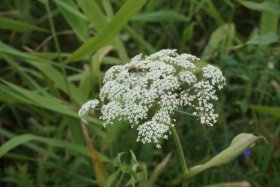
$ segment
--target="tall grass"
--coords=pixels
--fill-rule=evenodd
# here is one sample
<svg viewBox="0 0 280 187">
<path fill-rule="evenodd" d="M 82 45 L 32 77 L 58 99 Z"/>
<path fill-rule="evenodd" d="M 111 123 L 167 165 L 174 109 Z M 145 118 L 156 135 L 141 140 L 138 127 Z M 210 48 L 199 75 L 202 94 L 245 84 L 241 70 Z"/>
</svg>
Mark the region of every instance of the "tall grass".
<svg viewBox="0 0 280 187">
<path fill-rule="evenodd" d="M 253 186 L 280 186 L 279 116 L 280 110 L 279 22 L 280 10 L 279 0 L 253 1 L 184 1 L 135 0 L 118 1 L 64 0 L 14 1 L 2 0 L 0 7 L 0 26 L 1 30 L 0 53 L 1 78 L 0 85 L 0 140 L 1 144 L 0 153 L 0 186 L 97 186 L 101 183 L 105 186 L 173 186 L 179 186 L 181 182 L 176 164 L 177 160 L 175 153 L 172 142 L 167 141 L 161 150 L 156 150 L 150 145 L 141 145 L 134 142 L 135 135 L 126 124 L 120 124 L 104 129 L 101 121 L 92 117 L 86 130 L 81 126 L 77 114 L 78 109 L 85 101 L 98 95 L 104 72 L 111 66 L 128 62 L 130 57 L 141 52 L 147 54 L 165 48 L 176 48 L 181 52 L 191 52 L 201 57 L 202 61 L 209 62 L 218 66 L 223 70 L 228 80 L 228 87 L 217 109 L 221 115 L 215 128 L 208 128 L 182 114 L 178 114 L 177 119 L 186 125 L 177 127 L 182 138 L 183 152 L 189 152 L 187 164 L 202 163 L 229 145 L 232 138 L 240 132 L 253 132 L 267 137 L 269 144 L 261 144 L 251 150 L 250 154 L 237 159 L 229 165 L 215 168 L 191 181 L 190 186 L 202 186 L 223 181 L 247 181 Z M 91 164 L 91 160 L 99 158 L 104 165 L 96 167 L 96 161 Z M 246 186 L 248 183 L 239 183 L 235 186 Z M 96 152 L 89 151 L 88 147 L 93 147 Z"/>
</svg>

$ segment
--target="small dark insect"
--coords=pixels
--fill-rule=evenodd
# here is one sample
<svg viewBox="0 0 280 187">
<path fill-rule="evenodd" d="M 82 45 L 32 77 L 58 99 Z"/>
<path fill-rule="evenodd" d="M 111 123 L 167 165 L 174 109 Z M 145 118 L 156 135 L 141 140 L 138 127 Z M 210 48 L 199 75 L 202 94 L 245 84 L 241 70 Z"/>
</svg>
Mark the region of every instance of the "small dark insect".
<svg viewBox="0 0 280 187">
<path fill-rule="evenodd" d="M 128 71 L 130 73 L 136 73 L 143 72 L 143 69 L 140 68 L 136 66 L 133 66 L 129 68 Z"/>
</svg>

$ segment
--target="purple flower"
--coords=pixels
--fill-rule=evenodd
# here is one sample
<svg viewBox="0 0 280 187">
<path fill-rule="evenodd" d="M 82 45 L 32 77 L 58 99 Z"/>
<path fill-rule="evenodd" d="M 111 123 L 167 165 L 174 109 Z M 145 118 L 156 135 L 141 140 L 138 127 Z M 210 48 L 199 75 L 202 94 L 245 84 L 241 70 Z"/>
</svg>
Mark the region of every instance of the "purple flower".
<svg viewBox="0 0 280 187">
<path fill-rule="evenodd" d="M 245 159 L 249 158 L 251 155 L 251 151 L 249 149 L 245 149 L 243 152 L 243 155 Z"/>
</svg>

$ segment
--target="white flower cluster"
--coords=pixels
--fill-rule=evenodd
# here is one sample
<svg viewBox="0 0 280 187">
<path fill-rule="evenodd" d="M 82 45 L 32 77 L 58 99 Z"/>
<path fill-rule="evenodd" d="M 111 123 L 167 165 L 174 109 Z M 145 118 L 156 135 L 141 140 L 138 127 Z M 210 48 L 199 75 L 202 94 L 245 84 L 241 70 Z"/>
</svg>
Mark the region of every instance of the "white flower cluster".
<svg viewBox="0 0 280 187">
<path fill-rule="evenodd" d="M 222 89 L 225 84 L 225 79 L 221 71 L 217 68 L 211 65 L 207 65 L 202 68 L 198 67 L 195 62 L 200 59 L 190 54 L 177 54 L 175 49 L 165 49 L 153 54 L 149 56 L 138 55 L 132 59 L 130 63 L 111 67 L 106 73 L 104 79 L 104 84 L 100 93 L 100 101 L 104 104 L 101 109 L 101 118 L 104 122 L 104 126 L 114 123 L 115 120 L 126 120 L 130 122 L 132 127 L 136 126 L 138 131 L 138 136 L 137 140 L 146 143 L 155 143 L 157 147 L 160 147 L 159 142 L 162 139 L 167 139 L 170 132 L 170 127 L 174 125 L 175 119 L 171 118 L 176 110 L 180 110 L 184 107 L 191 107 L 193 110 L 193 115 L 198 117 L 201 123 L 212 126 L 215 123 L 218 116 L 214 111 L 213 100 L 217 100 L 216 89 Z M 83 120 L 87 113 L 87 110 L 98 105 L 98 101 L 94 100 L 86 103 L 81 109 L 79 114 Z"/>
<path fill-rule="evenodd" d="M 87 123 L 87 119 L 90 114 L 94 114 L 93 113 L 96 107 L 99 103 L 99 100 L 95 99 L 94 100 L 90 100 L 88 101 L 84 104 L 83 105 L 79 111 L 78 114 L 81 119 L 84 123 Z"/>
</svg>

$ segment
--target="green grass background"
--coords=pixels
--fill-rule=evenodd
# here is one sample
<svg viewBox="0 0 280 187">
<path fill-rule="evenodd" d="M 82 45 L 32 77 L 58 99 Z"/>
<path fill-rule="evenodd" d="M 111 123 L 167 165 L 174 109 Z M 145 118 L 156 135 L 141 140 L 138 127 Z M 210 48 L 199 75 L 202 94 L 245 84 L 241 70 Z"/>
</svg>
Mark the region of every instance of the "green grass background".
<svg viewBox="0 0 280 187">
<path fill-rule="evenodd" d="M 113 65 L 126 63 L 132 57 L 139 53 L 150 54 L 163 48 L 176 48 L 179 52 L 189 53 L 199 56 L 201 60 L 219 67 L 224 73 L 227 79 L 227 88 L 220 93 L 221 98 L 217 104 L 217 110 L 220 115 L 218 122 L 213 128 L 200 125 L 198 121 L 182 114 L 175 114 L 180 124 L 176 127 L 180 137 L 188 165 L 193 166 L 206 161 L 228 146 L 233 137 L 242 132 L 265 136 L 269 142 L 259 142 L 250 151 L 250 156 L 242 155 L 227 165 L 208 170 L 191 180 L 190 186 L 196 187 L 209 185 L 213 183 L 247 181 L 254 187 L 280 187 L 280 62 L 279 23 L 280 9 L 279 0 L 252 1 L 212 0 L 65 0 L 1 0 L 0 7 L 0 141 L 2 147 L 0 154 L 0 186 L 11 187 L 77 187 L 98 186 L 94 169 L 90 161 L 90 157 L 77 114 L 78 109 L 85 101 L 97 97 L 105 71 Z M 162 149 L 156 149 L 151 145 L 143 145 L 136 142 L 136 130 L 130 128 L 128 124 L 117 124 L 105 129 L 98 119 L 92 118 L 87 128 L 92 143 L 95 147 L 106 170 L 106 181 L 104 186 L 143 186 L 143 181 L 149 180 L 149 186 L 181 186 L 180 172 L 175 147 L 171 139 L 163 142 Z M 234 187 L 248 187 L 245 182 Z M 8 144 L 4 144 L 9 140 L 13 141 Z"/>
</svg>

